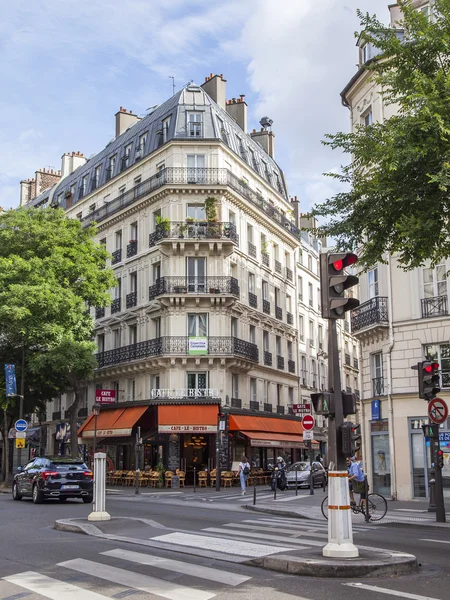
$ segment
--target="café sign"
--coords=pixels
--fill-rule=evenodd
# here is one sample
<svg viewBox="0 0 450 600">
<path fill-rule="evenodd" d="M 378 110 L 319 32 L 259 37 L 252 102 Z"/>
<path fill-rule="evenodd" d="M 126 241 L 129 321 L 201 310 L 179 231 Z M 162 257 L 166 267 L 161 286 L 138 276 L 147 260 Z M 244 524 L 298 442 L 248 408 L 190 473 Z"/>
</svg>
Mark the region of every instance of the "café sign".
<svg viewBox="0 0 450 600">
<path fill-rule="evenodd" d="M 151 389 L 151 398 L 153 399 L 160 398 L 165 399 L 184 398 L 188 397 L 190 398 L 219 397 L 219 389 L 178 389 L 174 390 L 168 389 Z"/>
<path fill-rule="evenodd" d="M 215 433 L 217 430 L 217 426 L 211 425 L 158 425 L 158 433 Z"/>
</svg>

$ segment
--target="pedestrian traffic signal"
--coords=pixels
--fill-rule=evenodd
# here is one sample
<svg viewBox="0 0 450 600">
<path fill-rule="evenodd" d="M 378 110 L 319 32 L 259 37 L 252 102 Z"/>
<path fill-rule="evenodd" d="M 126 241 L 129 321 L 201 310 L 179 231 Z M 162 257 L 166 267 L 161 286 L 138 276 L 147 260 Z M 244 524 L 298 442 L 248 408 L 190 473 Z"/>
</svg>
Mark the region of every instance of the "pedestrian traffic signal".
<svg viewBox="0 0 450 600">
<path fill-rule="evenodd" d="M 344 456 L 351 456 L 355 455 L 357 451 L 361 449 L 361 425 L 348 422 L 344 422 L 341 428 L 341 451 Z"/>
<path fill-rule="evenodd" d="M 418 376 L 419 398 L 429 401 L 436 397 L 436 394 L 440 392 L 440 388 L 439 363 L 432 361 L 422 361 L 417 364 Z"/>
<path fill-rule="evenodd" d="M 443 469 L 444 465 L 444 453 L 442 450 L 438 450 L 436 454 L 436 460 L 437 466 L 441 469 Z"/>
<path fill-rule="evenodd" d="M 328 392 L 312 393 L 311 398 L 315 413 L 319 415 L 335 415 L 335 409 L 334 394 Z"/>
<path fill-rule="evenodd" d="M 342 395 L 343 413 L 344 417 L 351 415 L 356 414 L 356 396 L 354 393 L 350 393 L 342 390 Z"/>
<path fill-rule="evenodd" d="M 330 319 L 341 319 L 345 318 L 345 312 L 353 309 L 360 305 L 358 299 L 345 296 L 345 290 L 356 285 L 359 280 L 356 276 L 349 275 L 344 272 L 347 267 L 356 263 L 358 259 L 356 255 L 352 253 L 320 253 L 321 302 L 322 317 Z"/>
<path fill-rule="evenodd" d="M 428 424 L 422 425 L 422 429 L 425 437 L 427 437 L 431 439 L 438 439 L 439 435 L 439 425 L 430 423 L 431 424 Z"/>
</svg>

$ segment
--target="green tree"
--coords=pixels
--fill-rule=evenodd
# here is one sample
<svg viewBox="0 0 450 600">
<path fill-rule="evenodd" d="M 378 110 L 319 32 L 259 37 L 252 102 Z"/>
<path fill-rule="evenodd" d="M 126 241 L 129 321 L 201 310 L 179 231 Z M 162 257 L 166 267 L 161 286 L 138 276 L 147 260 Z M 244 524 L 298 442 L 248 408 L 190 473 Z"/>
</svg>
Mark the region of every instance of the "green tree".
<svg viewBox="0 0 450 600">
<path fill-rule="evenodd" d="M 432 21 L 416 10 L 406 1 L 401 2 L 403 38 L 399 38 L 398 31 L 381 23 L 376 17 L 359 12 L 362 40 L 380 49 L 381 54 L 364 67 L 373 81 L 381 86 L 384 103 L 396 105 L 396 114 L 384 122 L 356 128 L 353 132 L 327 135 L 324 144 L 348 154 L 351 161 L 338 172 L 326 174 L 344 184 L 344 190 L 314 208 L 313 215 L 326 218 L 320 233 L 333 237 L 342 250 L 362 249 L 360 259 L 366 267 L 382 262 L 387 253 L 396 253 L 403 268 L 410 269 L 421 265 L 429 259 L 434 264 L 450 256 L 449 184 L 450 177 L 450 0 L 435 0 Z"/>
</svg>

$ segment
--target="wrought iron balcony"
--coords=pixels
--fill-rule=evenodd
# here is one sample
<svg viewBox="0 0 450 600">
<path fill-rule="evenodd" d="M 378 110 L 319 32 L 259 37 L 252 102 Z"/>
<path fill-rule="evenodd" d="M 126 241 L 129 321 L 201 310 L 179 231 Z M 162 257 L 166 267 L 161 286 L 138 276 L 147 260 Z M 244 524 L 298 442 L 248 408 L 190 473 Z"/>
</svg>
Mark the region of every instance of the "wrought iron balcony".
<svg viewBox="0 0 450 600">
<path fill-rule="evenodd" d="M 126 295 L 126 308 L 131 308 L 137 305 L 137 292 L 132 292 Z"/>
<path fill-rule="evenodd" d="M 105 315 L 105 308 L 103 307 L 97 307 L 95 310 L 95 318 L 98 319 L 103 318 Z"/>
<path fill-rule="evenodd" d="M 290 415 L 294 415 L 293 407 L 292 406 L 288 406 L 287 409 L 288 414 Z"/>
<path fill-rule="evenodd" d="M 270 315 L 270 302 L 267 300 L 263 299 L 263 312 Z"/>
<path fill-rule="evenodd" d="M 112 253 L 112 257 L 111 264 L 113 265 L 118 263 L 122 261 L 122 249 L 117 249 Z"/>
<path fill-rule="evenodd" d="M 117 298 L 113 300 L 111 304 L 111 314 L 113 314 L 121 311 L 121 298 Z"/>
<path fill-rule="evenodd" d="M 167 224 L 157 225 L 155 231 L 149 235 L 149 247 L 153 247 L 163 239 L 171 240 L 175 239 L 200 240 L 230 240 L 237 244 L 240 239 L 236 231 L 236 226 L 230 222 L 191 222 L 187 221 L 185 222 L 171 222 Z"/>
<path fill-rule="evenodd" d="M 257 295 L 251 292 L 249 292 L 249 305 L 254 308 L 257 308 Z"/>
<path fill-rule="evenodd" d="M 284 370 L 285 366 L 285 361 L 284 357 L 277 355 L 277 368 L 281 370 Z"/>
<path fill-rule="evenodd" d="M 78 413 L 78 417 L 83 418 L 87 417 L 88 415 L 88 410 L 86 406 L 85 408 L 83 408 L 79 409 Z"/>
<path fill-rule="evenodd" d="M 291 360 L 288 360 L 288 369 L 289 373 L 295 374 L 295 361 Z"/>
<path fill-rule="evenodd" d="M 149 287 L 149 300 L 161 295 L 172 294 L 189 295 L 226 294 L 239 298 L 240 294 L 240 290 L 237 278 L 226 276 L 210 276 L 202 277 L 180 276 L 166 276 L 156 280 L 155 284 Z"/>
<path fill-rule="evenodd" d="M 268 366 L 272 366 L 272 353 L 268 351 L 264 351 L 264 365 Z"/>
<path fill-rule="evenodd" d="M 264 253 L 261 254 L 263 266 L 264 265 L 268 267 L 270 266 L 270 259 L 268 254 Z"/>
<path fill-rule="evenodd" d="M 256 258 L 257 254 L 256 246 L 253 243 L 249 242 L 248 243 L 248 253 L 250 257 Z"/>
<path fill-rule="evenodd" d="M 241 409 L 242 407 L 242 400 L 239 398 L 231 398 L 231 407 L 234 408 Z"/>
<path fill-rule="evenodd" d="M 277 319 L 282 320 L 283 316 L 283 312 L 281 307 L 277 306 L 275 308 L 275 315 Z"/>
<path fill-rule="evenodd" d="M 264 412 L 269 412 L 271 413 L 273 408 L 272 405 L 273 404 L 268 403 L 264 403 Z"/>
<path fill-rule="evenodd" d="M 260 411 L 259 410 L 259 402 L 257 401 L 250 401 L 250 410 Z"/>
<path fill-rule="evenodd" d="M 442 295 L 430 298 L 425 298 L 421 300 L 422 314 L 422 318 L 428 318 L 440 316 L 448 316 L 448 301 L 446 295 Z"/>
<path fill-rule="evenodd" d="M 61 420 L 61 411 L 56 411 L 52 413 L 52 420 L 55 421 Z"/>
<path fill-rule="evenodd" d="M 345 363 L 347 366 L 351 366 L 351 359 L 350 354 L 346 353 L 345 354 Z"/>
<path fill-rule="evenodd" d="M 277 405 L 276 411 L 278 415 L 279 414 L 284 415 L 285 413 L 285 407 L 281 405 Z"/>
<path fill-rule="evenodd" d="M 378 378 L 374 378 L 372 379 L 373 387 L 373 396 L 377 396 L 385 394 L 384 393 L 384 380 L 383 376 Z"/>
<path fill-rule="evenodd" d="M 106 351 L 97 354 L 98 366 L 102 368 L 144 358 L 160 356 L 198 356 L 202 354 L 209 356 L 238 356 L 253 362 L 257 363 L 259 359 L 258 347 L 254 344 L 234 337 L 227 337 L 211 336 L 204 338 L 200 338 L 204 340 L 201 350 L 193 347 L 193 341 L 198 342 L 199 338 L 191 338 L 184 336 L 166 336 L 152 339 L 127 346 Z"/>
<path fill-rule="evenodd" d="M 291 281 L 293 281 L 293 271 L 288 267 L 286 267 L 286 278 Z"/>
<path fill-rule="evenodd" d="M 375 297 L 364 303 L 351 312 L 351 328 L 353 334 L 373 326 L 379 325 L 384 326 L 388 326 L 387 297 Z"/>
<path fill-rule="evenodd" d="M 286 313 L 287 322 L 288 324 L 293 325 L 293 314 L 289 312 Z"/>
<path fill-rule="evenodd" d="M 281 262 L 275 259 L 274 264 L 275 270 L 276 272 L 281 274 L 282 271 L 282 267 Z"/>
<path fill-rule="evenodd" d="M 127 246 L 127 258 L 129 258 L 136 255 L 137 253 L 138 244 L 137 240 L 131 240 Z"/>
</svg>

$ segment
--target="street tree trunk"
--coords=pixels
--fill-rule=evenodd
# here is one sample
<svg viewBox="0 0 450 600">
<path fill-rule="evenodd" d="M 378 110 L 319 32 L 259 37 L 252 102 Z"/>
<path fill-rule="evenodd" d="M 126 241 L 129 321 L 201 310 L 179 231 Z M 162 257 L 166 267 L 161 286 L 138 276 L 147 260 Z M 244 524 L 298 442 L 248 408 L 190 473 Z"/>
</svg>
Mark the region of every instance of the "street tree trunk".
<svg viewBox="0 0 450 600">
<path fill-rule="evenodd" d="M 83 398 L 83 389 L 80 382 L 76 379 L 72 377 L 71 382 L 75 397 L 71 406 L 66 410 L 66 414 L 69 413 L 70 433 L 70 441 L 71 456 L 74 458 L 78 457 L 78 447 L 77 428 L 78 414 Z"/>
</svg>

